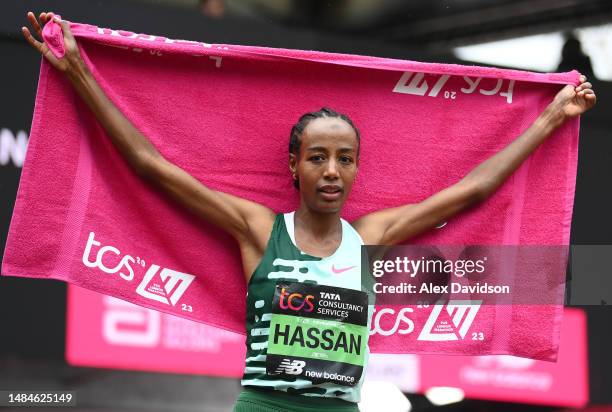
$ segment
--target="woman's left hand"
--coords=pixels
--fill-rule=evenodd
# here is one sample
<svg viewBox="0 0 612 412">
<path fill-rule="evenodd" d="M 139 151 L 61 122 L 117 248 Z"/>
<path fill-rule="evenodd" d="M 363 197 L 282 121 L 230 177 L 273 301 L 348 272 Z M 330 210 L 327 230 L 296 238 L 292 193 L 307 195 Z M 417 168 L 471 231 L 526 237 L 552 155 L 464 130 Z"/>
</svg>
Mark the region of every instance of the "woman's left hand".
<svg viewBox="0 0 612 412">
<path fill-rule="evenodd" d="M 587 79 L 585 75 L 580 75 L 580 82 L 579 86 L 567 85 L 560 91 L 556 95 L 552 103 L 556 110 L 559 110 L 566 119 L 572 118 L 582 114 L 594 106 L 596 102 L 596 96 L 592 88 L 591 83 L 586 81 Z"/>
</svg>

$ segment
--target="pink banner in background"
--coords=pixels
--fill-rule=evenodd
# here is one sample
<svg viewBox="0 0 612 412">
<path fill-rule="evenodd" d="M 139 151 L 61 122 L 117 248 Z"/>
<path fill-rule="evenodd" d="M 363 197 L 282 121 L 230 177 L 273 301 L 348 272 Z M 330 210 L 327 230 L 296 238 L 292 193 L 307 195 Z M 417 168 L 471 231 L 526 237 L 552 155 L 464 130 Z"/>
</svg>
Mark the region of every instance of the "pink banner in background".
<svg viewBox="0 0 612 412">
<path fill-rule="evenodd" d="M 234 377 L 242 376 L 245 354 L 244 335 L 234 333 L 146 308 L 108 296 L 70 285 L 68 291 L 66 357 L 69 363 L 76 366 L 90 366 L 106 368 Z"/>
<path fill-rule="evenodd" d="M 462 388 L 468 397 L 503 401 L 577 407 L 585 406 L 589 398 L 586 316 L 580 309 L 565 308 L 563 317 L 559 355 L 556 363 L 535 360 L 510 356 L 480 356 L 476 357 L 420 355 L 420 387 L 422 392 L 433 386 L 448 386 Z"/>
<path fill-rule="evenodd" d="M 244 336 L 158 312 L 74 286 L 69 286 L 67 324 L 66 358 L 71 365 L 159 372 L 220 376 L 238 378 L 242 376 L 245 355 Z M 437 386 L 448 386 L 462 388 L 468 398 L 576 407 L 584 406 L 588 400 L 588 364 L 585 314 L 580 310 L 568 308 L 564 311 L 559 357 L 556 363 L 509 356 L 458 356 L 422 355 L 371 354 L 365 379 L 392 382 L 405 392 L 418 393 Z"/>
</svg>

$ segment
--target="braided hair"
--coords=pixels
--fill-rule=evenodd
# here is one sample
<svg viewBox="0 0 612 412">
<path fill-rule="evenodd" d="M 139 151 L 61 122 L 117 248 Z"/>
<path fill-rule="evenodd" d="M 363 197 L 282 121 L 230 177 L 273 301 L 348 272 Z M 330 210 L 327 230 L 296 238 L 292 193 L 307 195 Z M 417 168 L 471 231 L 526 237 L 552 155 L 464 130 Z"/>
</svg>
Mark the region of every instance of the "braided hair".
<svg viewBox="0 0 612 412">
<path fill-rule="evenodd" d="M 347 115 L 337 112 L 332 109 L 324 107 L 317 111 L 305 113 L 301 116 L 296 124 L 292 127 L 290 135 L 289 146 L 289 153 L 299 156 L 299 154 L 301 143 L 301 137 L 305 129 L 312 120 L 319 118 L 338 118 L 344 121 L 352 127 L 356 135 L 357 143 L 357 158 L 359 155 L 360 139 L 360 135 L 359 131 Z M 294 186 L 299 190 L 299 182 L 296 178 L 294 181 Z"/>
</svg>

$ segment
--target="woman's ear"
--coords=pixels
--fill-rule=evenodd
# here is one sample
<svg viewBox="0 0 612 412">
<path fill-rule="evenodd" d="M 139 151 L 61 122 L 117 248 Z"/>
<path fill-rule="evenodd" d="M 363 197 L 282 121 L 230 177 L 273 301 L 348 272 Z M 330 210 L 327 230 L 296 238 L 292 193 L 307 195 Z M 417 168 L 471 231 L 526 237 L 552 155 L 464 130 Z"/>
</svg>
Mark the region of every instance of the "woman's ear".
<svg viewBox="0 0 612 412">
<path fill-rule="evenodd" d="M 297 179 L 297 157 L 294 153 L 290 153 L 289 156 L 289 168 L 294 180 Z"/>
</svg>

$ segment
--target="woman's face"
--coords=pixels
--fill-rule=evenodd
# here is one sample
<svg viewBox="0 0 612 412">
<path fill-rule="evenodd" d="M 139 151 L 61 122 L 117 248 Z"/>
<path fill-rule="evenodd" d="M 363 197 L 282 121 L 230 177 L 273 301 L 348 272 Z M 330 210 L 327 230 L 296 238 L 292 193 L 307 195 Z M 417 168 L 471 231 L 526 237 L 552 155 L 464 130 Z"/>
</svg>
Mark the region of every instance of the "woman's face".
<svg viewBox="0 0 612 412">
<path fill-rule="evenodd" d="M 327 213 L 339 212 L 351 189 L 357 172 L 357 138 L 355 132 L 351 126 L 343 120 L 338 118 L 318 118 L 311 121 L 302 132 L 299 158 L 290 153 L 290 168 L 299 180 L 300 192 L 302 199 L 308 207 L 318 212 Z"/>
</svg>

